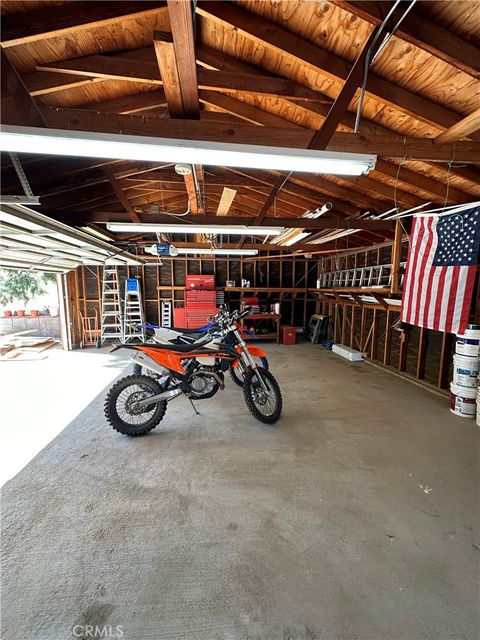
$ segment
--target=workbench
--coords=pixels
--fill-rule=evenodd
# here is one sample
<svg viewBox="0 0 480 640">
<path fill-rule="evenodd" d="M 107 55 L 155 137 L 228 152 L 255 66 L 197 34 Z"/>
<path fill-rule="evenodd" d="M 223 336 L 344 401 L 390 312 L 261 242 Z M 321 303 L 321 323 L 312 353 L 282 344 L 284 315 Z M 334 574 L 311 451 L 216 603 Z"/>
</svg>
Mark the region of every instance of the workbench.
<svg viewBox="0 0 480 640">
<path fill-rule="evenodd" d="M 246 318 L 241 320 L 241 326 L 244 327 L 244 321 L 247 323 L 253 323 L 257 339 L 276 339 L 278 344 L 280 341 L 280 330 L 281 314 L 265 313 L 257 313 L 247 316 Z M 273 323 L 276 327 L 276 331 L 270 331 L 266 333 L 257 333 L 255 325 L 258 323 L 261 327 L 261 323 L 266 323 L 268 327 L 269 322 Z"/>
</svg>

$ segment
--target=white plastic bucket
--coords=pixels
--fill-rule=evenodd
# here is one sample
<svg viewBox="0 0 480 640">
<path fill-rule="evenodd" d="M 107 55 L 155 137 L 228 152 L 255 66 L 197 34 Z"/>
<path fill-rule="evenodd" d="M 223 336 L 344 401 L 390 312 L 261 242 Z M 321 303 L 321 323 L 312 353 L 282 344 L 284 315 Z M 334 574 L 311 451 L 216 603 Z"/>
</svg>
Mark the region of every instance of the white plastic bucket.
<svg viewBox="0 0 480 640">
<path fill-rule="evenodd" d="M 453 383 L 463 387 L 470 387 L 475 388 L 477 385 L 477 380 L 480 363 L 477 357 L 465 356 L 455 354 L 453 357 Z"/>
<path fill-rule="evenodd" d="M 477 389 L 476 402 L 476 423 L 479 427 L 480 425 L 480 385 Z"/>
<path fill-rule="evenodd" d="M 474 418 L 476 414 L 476 405 L 477 389 L 473 388 L 458 386 L 452 382 L 450 386 L 451 394 L 451 399 L 450 408 L 451 412 L 458 416 L 468 418 Z"/>
<path fill-rule="evenodd" d="M 456 345 L 455 352 L 460 355 L 474 357 L 478 358 L 479 354 L 480 346 L 480 331 L 467 329 L 463 335 L 457 335 L 456 340 Z"/>
</svg>

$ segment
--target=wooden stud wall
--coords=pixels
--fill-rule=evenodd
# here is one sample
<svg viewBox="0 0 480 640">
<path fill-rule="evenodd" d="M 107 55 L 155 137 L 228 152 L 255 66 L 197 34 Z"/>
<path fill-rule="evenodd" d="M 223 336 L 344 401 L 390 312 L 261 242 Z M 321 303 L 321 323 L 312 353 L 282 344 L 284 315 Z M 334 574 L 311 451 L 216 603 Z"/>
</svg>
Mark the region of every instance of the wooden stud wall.
<svg viewBox="0 0 480 640">
<path fill-rule="evenodd" d="M 118 267 L 120 283 L 124 282 L 124 278 L 139 276 L 142 284 L 146 320 L 154 324 L 159 323 L 161 303 L 163 300 L 172 302 L 174 306 L 184 306 L 184 298 L 186 275 L 215 275 L 216 288 L 225 290 L 225 298 L 234 308 L 238 306 L 242 297 L 259 297 L 260 304 L 269 304 L 281 302 L 282 324 L 303 327 L 307 325 L 310 317 L 315 311 L 315 297 L 311 290 L 315 289 L 318 270 L 318 261 L 293 258 L 291 259 L 256 261 L 244 259 L 212 258 L 204 259 L 182 258 L 162 258 L 161 263 L 153 262 L 137 267 Z M 97 312 L 100 320 L 101 308 L 101 286 L 102 268 L 84 266 L 76 270 L 73 305 L 85 316 L 90 316 Z M 250 280 L 250 288 L 239 287 L 242 279 Z M 225 289 L 226 280 L 234 280 L 237 286 Z"/>
</svg>

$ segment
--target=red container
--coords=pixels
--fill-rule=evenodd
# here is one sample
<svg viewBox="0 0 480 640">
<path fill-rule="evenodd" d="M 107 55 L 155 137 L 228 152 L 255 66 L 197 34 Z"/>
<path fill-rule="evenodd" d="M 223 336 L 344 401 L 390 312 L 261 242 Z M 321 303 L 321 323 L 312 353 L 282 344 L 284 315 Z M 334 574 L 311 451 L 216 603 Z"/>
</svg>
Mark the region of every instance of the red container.
<svg viewBox="0 0 480 640">
<path fill-rule="evenodd" d="M 186 289 L 189 290 L 193 289 L 196 290 L 214 290 L 215 284 L 214 275 L 187 275 L 186 278 Z"/>
<path fill-rule="evenodd" d="M 178 307 L 173 309 L 174 328 L 185 328 L 186 326 L 186 321 L 185 308 L 181 307 Z"/>
<path fill-rule="evenodd" d="M 282 328 L 282 343 L 285 345 L 294 345 L 296 342 L 296 332 L 295 327 L 285 326 L 283 327 Z"/>
</svg>

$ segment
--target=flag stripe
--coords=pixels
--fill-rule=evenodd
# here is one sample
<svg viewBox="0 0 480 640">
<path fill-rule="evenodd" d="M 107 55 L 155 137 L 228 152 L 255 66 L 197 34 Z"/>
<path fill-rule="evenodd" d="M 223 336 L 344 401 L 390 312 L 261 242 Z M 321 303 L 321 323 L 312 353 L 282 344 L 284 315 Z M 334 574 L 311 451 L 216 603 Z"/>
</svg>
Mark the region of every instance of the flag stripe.
<svg viewBox="0 0 480 640">
<path fill-rule="evenodd" d="M 418 279 L 419 283 L 419 292 L 416 304 L 414 324 L 423 324 L 423 317 L 426 306 L 427 286 L 436 246 L 436 233 L 434 238 L 433 226 L 434 220 L 432 218 L 427 219 L 426 228 L 426 241 L 425 250 L 422 262 L 419 269 Z"/>
</svg>

